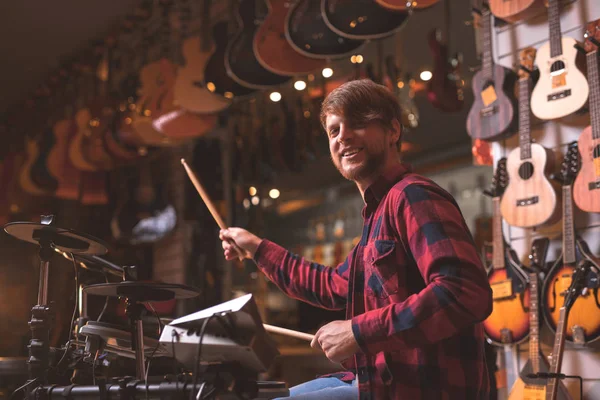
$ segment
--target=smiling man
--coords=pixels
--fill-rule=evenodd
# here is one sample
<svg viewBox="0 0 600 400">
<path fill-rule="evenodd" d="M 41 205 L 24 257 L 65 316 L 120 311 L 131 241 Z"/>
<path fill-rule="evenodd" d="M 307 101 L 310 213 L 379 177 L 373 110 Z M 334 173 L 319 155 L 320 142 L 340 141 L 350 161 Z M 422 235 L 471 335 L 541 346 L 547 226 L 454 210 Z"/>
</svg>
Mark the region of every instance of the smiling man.
<svg viewBox="0 0 600 400">
<path fill-rule="evenodd" d="M 459 399 L 488 400 L 489 386 L 484 353 L 484 334 L 480 322 L 490 314 L 492 302 L 491 290 L 470 233 L 454 198 L 432 181 L 412 172 L 410 167 L 400 160 L 399 151 L 402 133 L 399 102 L 387 89 L 368 80 L 358 80 L 344 84 L 329 94 L 322 105 L 321 120 L 329 139 L 330 156 L 335 166 L 346 179 L 355 182 L 365 204 L 362 212 L 364 223 L 361 240 L 342 264 L 330 268 L 304 259 L 266 239 L 262 239 L 243 229 L 231 228 L 220 232 L 226 259 L 232 260 L 237 256 L 230 243 L 235 242 L 281 290 L 292 297 L 326 309 L 346 310 L 346 320 L 327 323 L 316 334 L 311 346 L 321 349 L 330 360 L 342 363 L 346 371 L 321 377 L 290 389 L 292 399 Z"/>
</svg>

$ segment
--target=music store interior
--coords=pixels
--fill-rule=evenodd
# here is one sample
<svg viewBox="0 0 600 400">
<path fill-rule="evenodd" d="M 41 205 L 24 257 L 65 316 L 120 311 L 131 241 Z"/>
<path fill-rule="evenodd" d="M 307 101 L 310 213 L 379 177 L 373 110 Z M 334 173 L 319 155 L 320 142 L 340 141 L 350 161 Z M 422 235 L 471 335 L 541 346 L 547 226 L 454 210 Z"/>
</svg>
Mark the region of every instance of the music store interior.
<svg viewBox="0 0 600 400">
<path fill-rule="evenodd" d="M 319 119 L 321 102 L 332 90 L 353 79 L 370 79 L 386 87 L 398 99 L 402 112 L 401 159 L 453 195 L 473 236 L 492 290 L 493 310 L 483 322 L 492 399 L 600 399 L 600 280 L 600 87 L 597 50 L 600 45 L 600 2 L 596 0 L 408 0 L 204 0 L 38 1 L 1 1 L 0 14 L 3 83 L 0 92 L 0 215 L 4 231 L 0 236 L 0 393 L 3 398 L 124 398 L 278 398 L 288 396 L 290 387 L 342 368 L 309 343 L 322 325 L 346 318 L 344 311 L 327 311 L 286 296 L 248 259 L 225 260 L 219 228 L 240 227 L 279 244 L 307 260 L 335 269 L 361 239 L 364 201 L 354 183 L 343 178 L 332 163 L 327 136 Z"/>
</svg>

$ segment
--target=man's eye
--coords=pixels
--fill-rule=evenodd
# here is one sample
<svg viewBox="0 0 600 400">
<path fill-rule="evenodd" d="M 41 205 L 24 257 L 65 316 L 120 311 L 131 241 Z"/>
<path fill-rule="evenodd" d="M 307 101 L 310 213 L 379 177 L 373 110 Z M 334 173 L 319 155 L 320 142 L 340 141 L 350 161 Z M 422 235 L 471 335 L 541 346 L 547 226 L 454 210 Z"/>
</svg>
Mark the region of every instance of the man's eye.
<svg viewBox="0 0 600 400">
<path fill-rule="evenodd" d="M 329 131 L 329 136 L 333 136 L 337 135 L 337 134 L 339 130 L 338 128 L 334 128 Z"/>
</svg>

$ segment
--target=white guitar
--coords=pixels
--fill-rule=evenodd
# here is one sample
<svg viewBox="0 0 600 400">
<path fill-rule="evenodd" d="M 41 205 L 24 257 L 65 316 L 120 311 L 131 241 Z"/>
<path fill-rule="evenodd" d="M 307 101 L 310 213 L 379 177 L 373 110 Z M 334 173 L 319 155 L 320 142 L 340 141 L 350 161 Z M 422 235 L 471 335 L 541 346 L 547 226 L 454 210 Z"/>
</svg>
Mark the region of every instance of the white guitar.
<svg viewBox="0 0 600 400">
<path fill-rule="evenodd" d="M 586 78 L 576 66 L 576 60 L 578 53 L 575 47 L 577 40 L 567 37 L 562 37 L 560 24 L 559 5 L 559 0 L 548 0 L 549 14 L 550 40 L 538 49 L 535 62 L 540 72 L 540 77 L 531 95 L 531 110 L 534 115 L 541 119 L 545 120 L 561 118 L 579 110 L 585 105 L 588 99 L 589 89 Z"/>
</svg>

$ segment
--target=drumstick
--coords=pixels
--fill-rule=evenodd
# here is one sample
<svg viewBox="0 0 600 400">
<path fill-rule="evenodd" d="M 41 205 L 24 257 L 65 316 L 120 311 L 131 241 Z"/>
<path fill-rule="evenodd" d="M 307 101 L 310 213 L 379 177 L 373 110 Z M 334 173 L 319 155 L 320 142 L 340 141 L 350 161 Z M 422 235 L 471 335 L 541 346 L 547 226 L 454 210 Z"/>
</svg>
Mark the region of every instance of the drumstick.
<svg viewBox="0 0 600 400">
<path fill-rule="evenodd" d="M 266 324 L 262 324 L 267 332 L 269 332 L 284 335 L 311 342 L 314 339 L 314 335 L 283 328 Z"/>
<path fill-rule="evenodd" d="M 181 162 L 185 169 L 189 178 L 192 182 L 200 196 L 209 210 L 212 216 L 222 231 L 228 228 L 225 223 L 219 214 L 218 211 L 196 176 L 189 166 L 187 164 L 184 158 L 182 158 Z M 227 242 L 232 245 L 233 248 L 238 255 L 240 261 L 245 258 L 245 251 L 240 248 L 233 240 L 228 240 Z"/>
</svg>

